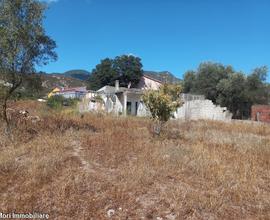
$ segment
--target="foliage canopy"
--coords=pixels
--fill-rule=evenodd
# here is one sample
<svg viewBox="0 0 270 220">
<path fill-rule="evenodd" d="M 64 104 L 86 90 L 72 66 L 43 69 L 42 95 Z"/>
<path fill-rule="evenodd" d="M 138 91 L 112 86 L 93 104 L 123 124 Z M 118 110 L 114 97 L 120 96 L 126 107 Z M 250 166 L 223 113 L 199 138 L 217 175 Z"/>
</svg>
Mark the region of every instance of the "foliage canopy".
<svg viewBox="0 0 270 220">
<path fill-rule="evenodd" d="M 56 60 L 57 56 L 54 50 L 56 46 L 55 42 L 50 37 L 46 35 L 43 25 L 43 16 L 46 5 L 36 0 L 1 0 L 0 3 L 0 79 L 1 80 L 10 85 L 3 88 L 1 93 L 2 115 L 8 125 L 8 120 L 6 114 L 7 100 L 12 96 L 16 89 L 20 87 L 26 75 L 34 73 L 36 65 L 45 65 L 52 60 Z"/>
<path fill-rule="evenodd" d="M 180 96 L 182 89 L 180 85 L 171 85 L 165 84 L 158 90 L 152 90 L 146 91 L 144 95 L 143 96 L 143 100 L 146 106 L 150 111 L 153 119 L 161 122 L 165 122 L 169 120 L 173 115 L 173 114 L 182 103 L 181 102 Z"/>
<path fill-rule="evenodd" d="M 113 59 L 108 58 L 101 60 L 101 63 L 97 65 L 95 69 L 93 69 L 88 81 L 89 89 L 95 90 L 107 85 L 114 85 L 115 80 L 119 80 L 119 86 L 127 87 L 131 82 L 131 87 L 136 86 L 139 82 L 143 74 L 141 59 L 137 57 L 130 55 L 121 55 L 123 56 L 118 56 Z"/>
<path fill-rule="evenodd" d="M 269 85 L 265 82 L 268 70 L 266 66 L 261 67 L 254 69 L 250 75 L 247 75 L 242 72 L 237 72 L 230 66 L 226 66 L 216 63 L 207 62 L 200 65 L 197 71 L 189 71 L 184 74 L 183 89 L 184 93 L 199 94 L 204 95 L 208 99 L 212 100 L 216 104 L 226 107 L 233 113 L 233 118 L 243 119 L 250 117 L 251 106 L 254 104 L 269 104 Z"/>
</svg>

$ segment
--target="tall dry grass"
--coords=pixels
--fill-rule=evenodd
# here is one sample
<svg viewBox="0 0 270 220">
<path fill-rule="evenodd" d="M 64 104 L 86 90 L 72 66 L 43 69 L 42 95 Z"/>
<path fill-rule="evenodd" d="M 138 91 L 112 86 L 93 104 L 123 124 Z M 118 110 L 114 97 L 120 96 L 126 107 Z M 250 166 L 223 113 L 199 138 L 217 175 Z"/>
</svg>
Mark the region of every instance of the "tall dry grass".
<svg viewBox="0 0 270 220">
<path fill-rule="evenodd" d="M 119 118 L 107 116 L 87 114 L 82 117 L 76 114 L 65 115 L 44 110 L 45 106 L 37 106 L 34 112 L 40 116 L 42 120 L 36 124 L 30 122 L 17 124 L 14 133 L 14 138 L 12 142 L 3 134 L 0 138 L 0 207 L 2 212 L 14 211 L 19 212 L 40 212 L 50 214 L 50 219 L 231 219 L 270 219 L 270 126 L 262 124 L 249 124 L 237 122 L 227 123 L 208 121 L 187 122 L 173 121 L 169 123 L 160 137 L 153 137 L 151 130 L 151 121 L 147 119 L 135 118 Z M 28 103 L 23 103 L 26 108 Z"/>
</svg>

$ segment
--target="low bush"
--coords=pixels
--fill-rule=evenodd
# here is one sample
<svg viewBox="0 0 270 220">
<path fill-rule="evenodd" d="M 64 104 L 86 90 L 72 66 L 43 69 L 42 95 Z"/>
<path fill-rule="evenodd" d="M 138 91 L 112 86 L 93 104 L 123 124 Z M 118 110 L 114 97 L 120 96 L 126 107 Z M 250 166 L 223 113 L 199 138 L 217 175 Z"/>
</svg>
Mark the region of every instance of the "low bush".
<svg viewBox="0 0 270 220">
<path fill-rule="evenodd" d="M 77 99 L 68 98 L 64 98 L 64 97 L 59 95 L 55 95 L 55 96 L 50 97 L 47 102 L 47 105 L 52 108 L 55 109 L 60 109 L 64 106 L 71 107 L 77 106 L 75 105 L 77 104 L 79 100 Z"/>
</svg>

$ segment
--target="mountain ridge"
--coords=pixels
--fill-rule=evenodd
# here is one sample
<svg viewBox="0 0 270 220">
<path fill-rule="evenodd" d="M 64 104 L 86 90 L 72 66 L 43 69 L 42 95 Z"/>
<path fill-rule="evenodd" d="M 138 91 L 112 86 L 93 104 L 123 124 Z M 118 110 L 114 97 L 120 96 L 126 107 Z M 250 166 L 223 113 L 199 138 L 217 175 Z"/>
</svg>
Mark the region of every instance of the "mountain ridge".
<svg viewBox="0 0 270 220">
<path fill-rule="evenodd" d="M 177 83 L 181 82 L 181 79 L 177 78 L 174 74 L 168 71 L 144 71 L 144 74 L 148 76 L 163 82 L 166 83 Z M 49 73 L 51 74 L 56 75 L 61 75 L 67 77 L 76 79 L 80 80 L 85 81 L 88 79 L 91 74 L 91 72 L 81 69 L 72 69 L 74 70 L 70 70 L 63 73 Z"/>
<path fill-rule="evenodd" d="M 63 73 L 40 73 L 42 81 L 42 86 L 45 90 L 47 92 L 56 87 L 78 87 L 87 86 L 87 80 L 91 73 L 85 70 L 79 69 L 73 69 L 75 70 L 70 70 Z M 156 79 L 165 83 L 177 83 L 181 82 L 181 80 L 168 71 L 159 71 L 161 72 L 153 71 L 144 71 L 144 74 L 152 78 Z"/>
</svg>

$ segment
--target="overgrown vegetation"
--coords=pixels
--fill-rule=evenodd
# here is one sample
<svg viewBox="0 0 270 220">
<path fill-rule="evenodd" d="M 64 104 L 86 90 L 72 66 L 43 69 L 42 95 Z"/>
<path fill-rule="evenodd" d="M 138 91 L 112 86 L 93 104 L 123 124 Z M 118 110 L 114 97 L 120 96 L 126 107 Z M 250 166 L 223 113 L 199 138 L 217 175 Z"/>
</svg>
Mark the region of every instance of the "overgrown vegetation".
<svg viewBox="0 0 270 220">
<path fill-rule="evenodd" d="M 47 105 L 52 108 L 55 109 L 60 109 L 58 110 L 62 109 L 62 107 L 66 106 L 71 107 L 75 107 L 77 104 L 79 100 L 80 99 L 70 98 L 64 98 L 63 96 L 59 95 L 53 95 L 55 96 L 51 96 L 47 101 Z"/>
<path fill-rule="evenodd" d="M 181 102 L 180 96 L 182 89 L 180 85 L 173 85 L 165 84 L 158 90 L 149 90 L 145 92 L 143 96 L 143 100 L 147 108 L 150 111 L 155 124 L 154 125 L 154 131 L 156 134 L 160 134 L 162 128 L 165 122 L 166 123 L 172 116 L 173 118 L 173 113 L 180 107 L 182 103 Z"/>
<path fill-rule="evenodd" d="M 15 91 L 11 98 L 12 99 L 33 99 L 42 98 L 44 94 L 42 84 L 42 80 L 40 75 L 38 74 L 28 74 L 24 76 L 23 75 L 22 83 L 19 88 Z"/>
<path fill-rule="evenodd" d="M 254 104 L 269 104 L 270 101 L 269 96 L 270 92 L 269 85 L 266 80 L 268 69 L 264 66 L 256 69 L 249 75 L 247 75 L 242 72 L 237 72 L 230 66 L 226 66 L 216 63 L 207 62 L 200 64 L 197 71 L 189 71 L 184 75 L 183 90 L 186 93 L 205 95 L 206 98 L 211 100 L 215 103 L 228 108 L 233 114 L 233 118 L 242 119 L 246 119 L 250 117 L 251 106 Z"/>
<path fill-rule="evenodd" d="M 42 103 L 20 101 L 15 103 L 10 103 L 9 107 L 13 109 L 28 109 L 31 115 L 38 115 L 41 120 L 37 123 L 18 121 L 13 143 L 0 132 L 0 185 L 1 193 L 0 202 L 1 212 L 27 212 L 38 211 L 49 214 L 51 219 L 109 219 L 109 213 L 112 219 L 183 219 L 270 219 L 270 166 L 269 162 L 270 154 L 270 125 L 256 123 L 252 124 L 241 122 L 227 123 L 207 121 L 188 122 L 170 121 L 165 128 L 163 138 L 153 138 L 151 131 L 151 120 L 139 118 L 118 118 L 85 114 L 83 120 L 79 115 L 73 114 L 68 115 L 47 109 L 46 104 Z M 0 122 L 0 130 L 5 129 Z"/>
</svg>

